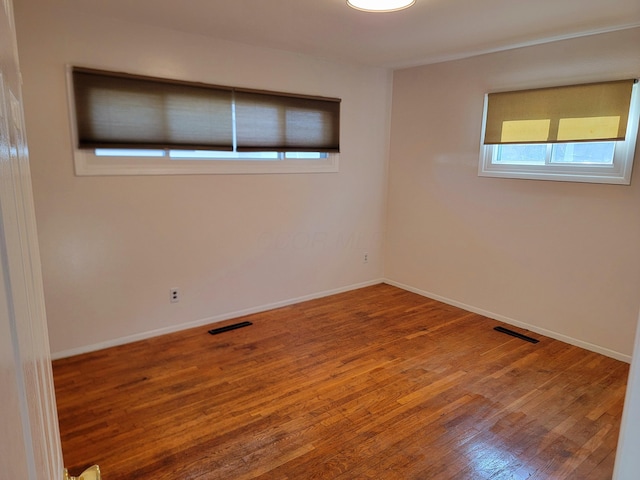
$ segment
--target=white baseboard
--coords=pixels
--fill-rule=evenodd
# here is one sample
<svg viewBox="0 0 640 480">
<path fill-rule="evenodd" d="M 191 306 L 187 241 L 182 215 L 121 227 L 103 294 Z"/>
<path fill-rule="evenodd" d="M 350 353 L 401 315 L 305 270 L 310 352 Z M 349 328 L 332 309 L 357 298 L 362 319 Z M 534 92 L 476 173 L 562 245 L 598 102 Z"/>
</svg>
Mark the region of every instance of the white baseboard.
<svg viewBox="0 0 640 480">
<path fill-rule="evenodd" d="M 237 311 L 222 314 L 172 326 L 144 332 L 90 345 L 80 347 L 59 352 L 51 353 L 52 360 L 60 359 L 104 349 L 154 337 L 179 331 L 215 323 L 256 313 L 259 313 L 286 306 L 353 290 L 382 283 L 384 283 L 384 279 L 377 279 L 357 284 L 354 284 L 334 289 L 263 305 Z"/>
<path fill-rule="evenodd" d="M 384 279 L 384 283 L 415 293 L 422 296 L 448 304 L 486 317 L 531 331 L 569 344 L 613 358 L 627 363 L 631 363 L 631 356 L 593 344 L 556 332 L 545 329 L 498 314 L 469 305 L 429 292 L 422 290 L 388 279 Z"/>
<path fill-rule="evenodd" d="M 290 305 L 370 286 L 381 283 L 385 283 L 462 309 L 543 335 L 631 364 L 631 356 L 562 334 L 542 328 L 460 302 L 429 292 L 385 278 L 342 287 L 246 309 L 222 314 L 190 322 L 136 334 L 111 340 L 64 351 L 52 353 L 52 359 L 55 360 L 104 349 L 179 331 L 211 324 L 256 313 L 262 312 Z"/>
</svg>

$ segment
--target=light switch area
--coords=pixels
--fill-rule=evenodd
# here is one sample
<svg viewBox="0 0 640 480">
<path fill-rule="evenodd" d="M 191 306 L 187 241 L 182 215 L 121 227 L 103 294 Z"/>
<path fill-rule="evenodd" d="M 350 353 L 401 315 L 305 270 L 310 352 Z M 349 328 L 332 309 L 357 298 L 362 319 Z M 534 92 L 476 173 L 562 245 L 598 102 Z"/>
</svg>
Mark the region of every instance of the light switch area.
<svg viewBox="0 0 640 480">
<path fill-rule="evenodd" d="M 171 289 L 170 290 L 170 302 L 173 303 L 178 303 L 180 299 L 180 293 L 178 289 L 177 288 L 173 288 Z"/>
</svg>

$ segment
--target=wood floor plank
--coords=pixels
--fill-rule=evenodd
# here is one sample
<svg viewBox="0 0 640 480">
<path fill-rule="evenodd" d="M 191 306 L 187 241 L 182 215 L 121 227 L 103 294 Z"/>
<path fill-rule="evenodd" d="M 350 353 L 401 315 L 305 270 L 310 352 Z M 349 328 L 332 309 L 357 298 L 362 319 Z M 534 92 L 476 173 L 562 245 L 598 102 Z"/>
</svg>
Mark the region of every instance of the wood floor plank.
<svg viewBox="0 0 640 480">
<path fill-rule="evenodd" d="M 530 332 L 521 331 L 540 340 L 536 345 L 492 330 L 502 323 L 387 285 L 382 284 L 228 321 L 224 324 L 248 320 L 254 325 L 212 336 L 206 326 L 53 362 L 65 463 L 75 475 L 94 462 L 100 464 L 105 480 L 130 479 L 169 480 L 259 479 L 264 480 L 351 479 L 606 479 L 611 477 L 628 371 L 627 364 Z"/>
</svg>

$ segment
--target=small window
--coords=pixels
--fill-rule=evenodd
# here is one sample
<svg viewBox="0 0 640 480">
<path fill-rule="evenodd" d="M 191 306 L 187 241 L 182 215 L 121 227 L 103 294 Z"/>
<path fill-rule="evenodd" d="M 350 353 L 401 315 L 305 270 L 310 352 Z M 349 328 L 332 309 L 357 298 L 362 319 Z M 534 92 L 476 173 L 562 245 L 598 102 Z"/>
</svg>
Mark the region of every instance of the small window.
<svg viewBox="0 0 640 480">
<path fill-rule="evenodd" d="M 137 76 L 74 67 L 69 70 L 69 93 L 75 115 L 72 124 L 75 144 L 74 157 L 77 175 L 117 175 L 231 173 L 296 173 L 335 172 L 338 168 L 340 99 L 251 90 Z"/>
<path fill-rule="evenodd" d="M 630 80 L 625 81 L 490 94 L 485 97 L 485 106 L 479 172 L 479 176 L 599 183 L 630 184 L 631 174 L 637 136 L 640 107 L 640 97 L 637 84 Z"/>
</svg>

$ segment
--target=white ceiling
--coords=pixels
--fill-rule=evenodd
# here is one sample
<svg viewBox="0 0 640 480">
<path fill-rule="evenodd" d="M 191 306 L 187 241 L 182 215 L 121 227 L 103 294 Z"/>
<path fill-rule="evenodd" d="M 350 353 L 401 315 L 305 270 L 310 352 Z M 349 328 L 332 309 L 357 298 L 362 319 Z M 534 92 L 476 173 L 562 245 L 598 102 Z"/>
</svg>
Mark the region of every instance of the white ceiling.
<svg viewBox="0 0 640 480">
<path fill-rule="evenodd" d="M 85 12 L 196 33 L 243 43 L 291 51 L 337 61 L 388 67 L 412 66 L 564 38 L 631 27 L 640 25 L 640 0 L 418 0 L 410 9 L 389 13 L 367 13 L 348 8 L 345 0 L 55 0 L 64 6 Z"/>
</svg>

